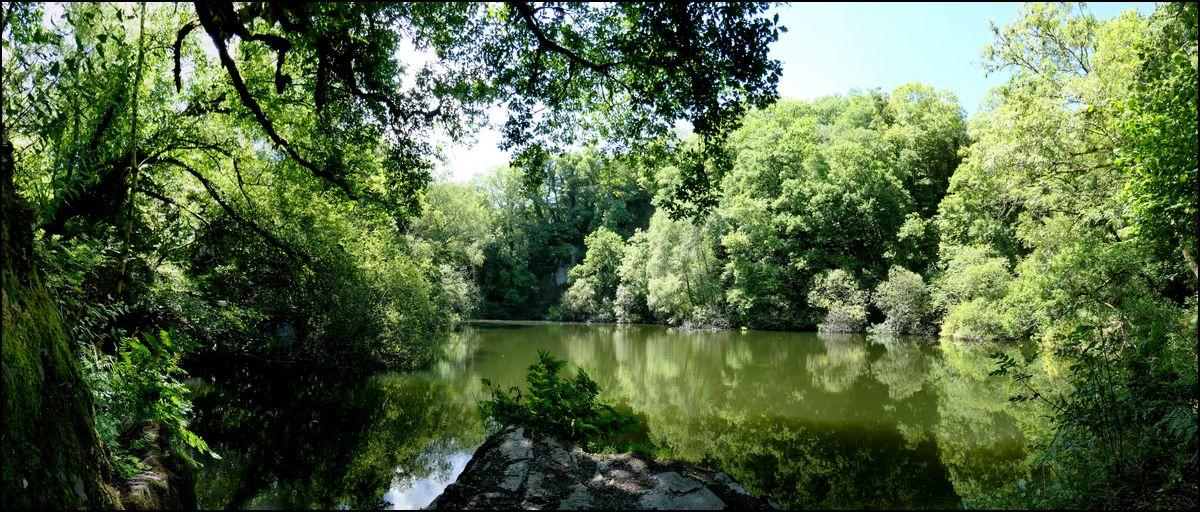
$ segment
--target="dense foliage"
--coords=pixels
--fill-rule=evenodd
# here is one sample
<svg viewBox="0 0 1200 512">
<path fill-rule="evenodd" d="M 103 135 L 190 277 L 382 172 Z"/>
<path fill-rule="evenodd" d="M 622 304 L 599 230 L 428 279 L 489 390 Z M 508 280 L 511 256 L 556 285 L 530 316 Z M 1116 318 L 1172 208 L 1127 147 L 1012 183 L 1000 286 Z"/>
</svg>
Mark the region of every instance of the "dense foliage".
<svg viewBox="0 0 1200 512">
<path fill-rule="evenodd" d="M 579 443 L 585 448 L 602 446 L 634 426 L 634 418 L 596 399 L 600 388 L 581 367 L 573 379 L 564 379 L 558 375 L 567 363 L 544 351 L 539 351 L 538 360 L 529 367 L 527 378 L 528 392 L 523 394 L 520 388 L 514 387 L 507 391 L 485 378 L 482 383 L 489 391 L 491 398 L 479 403 L 479 416 L 501 426 L 518 425 L 559 436 L 566 441 Z"/>
<path fill-rule="evenodd" d="M 1018 194 L 984 199 L 1009 202 L 1018 214 L 1011 233 L 1017 242 L 1015 274 L 1006 294 L 984 305 L 999 312 L 1011 335 L 1038 338 L 1044 357 L 1061 362 L 1075 387 L 1057 399 L 1057 430 L 1038 459 L 1054 475 L 1036 480 L 1019 502 L 1042 506 L 1188 507 L 1196 505 L 1197 414 L 1195 218 L 1197 201 L 1196 172 L 1196 5 L 1170 4 L 1159 7 L 1149 19 L 1127 14 L 1103 23 L 1061 7 L 1034 6 L 1002 34 L 1028 32 L 1021 37 L 1003 36 L 990 50 L 991 65 L 1013 69 L 1013 80 L 979 130 L 986 136 L 974 146 L 987 159 L 966 171 L 982 180 L 1023 180 L 1030 184 Z M 999 371 L 1024 377 L 1018 366 L 1002 365 Z M 1147 137 L 1156 137 L 1154 157 L 1147 154 Z"/>
<path fill-rule="evenodd" d="M 653 209 L 630 234 L 597 226 L 557 240 L 553 250 L 570 254 L 567 279 L 551 282 L 548 269 L 534 272 L 529 281 L 542 283 L 540 298 L 561 295 L 561 308 L 507 306 L 501 317 L 661 323 L 686 326 L 735 326 L 892 334 L 940 334 L 944 343 L 1035 341 L 1025 357 L 1002 356 L 1000 371 L 1030 386 L 1013 399 L 1045 402 L 1055 421 L 1055 431 L 1041 435 L 1028 483 L 997 498 L 993 505 L 1053 507 L 1194 506 L 1197 438 L 1196 363 L 1197 66 L 1195 5 L 1163 4 L 1149 17 L 1131 11 L 1104 22 L 1081 5 L 1024 6 L 1013 24 L 994 28 L 995 41 L 984 49 L 984 68 L 1009 76 L 968 124 L 953 95 L 910 83 L 890 92 L 864 91 L 806 102 L 786 101 L 750 112 L 725 145 L 729 166 L 712 209 L 682 219 L 668 207 L 690 157 L 671 153 L 656 160 L 613 158 L 601 163 L 650 199 Z M 1063 388 L 1029 384 L 1030 365 L 1071 384 Z M 518 200 L 492 204 L 499 216 Z M 541 251 L 525 249 L 528 262 L 540 259 Z M 552 212 L 566 206 L 548 201 Z"/>
<path fill-rule="evenodd" d="M 832 311 L 850 323 L 829 328 L 859 332 L 875 319 L 868 309 L 870 293 L 894 267 L 929 275 L 938 256 L 937 210 L 966 140 L 966 122 L 953 94 L 910 83 L 887 94 L 873 90 L 808 102 L 786 101 L 748 114 L 743 127 L 732 134 L 726 150 L 732 165 L 721 184 L 722 196 L 710 213 L 691 218 L 675 218 L 666 206 L 681 185 L 683 157 L 594 159 L 593 154 L 562 156 L 553 166 L 568 177 L 547 183 L 534 192 L 514 187 L 491 205 L 497 219 L 496 262 L 485 261 L 485 267 L 505 264 L 504 272 L 483 273 L 481 287 L 509 292 L 508 296 L 485 294 L 485 315 L 503 318 L 577 318 L 713 326 L 734 325 L 778 329 L 811 329 L 822 323 L 839 297 L 813 301 L 810 295 L 820 276 L 832 271 L 865 287 L 848 311 Z M 575 183 L 569 179 L 581 158 L 590 160 L 587 182 Z M 506 220 L 519 212 L 535 223 L 512 230 Z M 561 295 L 563 310 L 555 311 L 539 302 Z M 612 284 L 611 259 L 621 253 L 617 286 Z M 600 229 L 621 235 L 625 240 L 589 236 Z M 577 277 L 555 280 L 553 274 L 569 270 Z M 515 247 L 522 248 L 519 260 L 505 256 Z M 500 179 L 512 171 L 500 170 L 490 180 Z M 573 217 L 579 211 L 596 212 L 585 218 Z"/>
<path fill-rule="evenodd" d="M 119 437 L 139 421 L 154 421 L 171 429 L 178 440 L 177 452 L 193 463 L 197 454 L 220 458 L 188 427 L 191 408 L 186 389 L 178 378 L 186 373 L 179 367 L 180 357 L 188 351 L 187 340 L 173 340 L 170 333 L 164 331 L 156 335 L 147 334 L 138 339 L 126 339 L 120 352 L 115 356 L 100 356 L 84 370 L 85 378 L 94 395 L 97 418 L 97 429 L 111 455 L 116 471 L 126 477 L 147 469 L 140 460 L 127 452 L 127 447 L 119 443 Z"/>
</svg>

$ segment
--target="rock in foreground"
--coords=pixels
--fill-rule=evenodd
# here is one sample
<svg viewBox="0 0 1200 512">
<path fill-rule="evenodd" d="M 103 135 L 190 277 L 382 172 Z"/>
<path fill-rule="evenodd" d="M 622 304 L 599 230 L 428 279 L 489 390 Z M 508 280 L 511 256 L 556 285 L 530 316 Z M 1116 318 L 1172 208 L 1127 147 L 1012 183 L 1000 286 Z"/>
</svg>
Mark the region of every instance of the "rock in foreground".
<svg viewBox="0 0 1200 512">
<path fill-rule="evenodd" d="M 451 484 L 428 508 L 433 509 L 720 509 L 773 509 L 767 500 L 755 497 L 726 474 L 702 469 L 681 462 L 657 461 L 635 454 L 598 455 L 586 453 L 576 447 L 567 447 L 552 437 L 528 432 L 523 428 L 510 427 L 486 439 L 455 483 Z"/>
</svg>

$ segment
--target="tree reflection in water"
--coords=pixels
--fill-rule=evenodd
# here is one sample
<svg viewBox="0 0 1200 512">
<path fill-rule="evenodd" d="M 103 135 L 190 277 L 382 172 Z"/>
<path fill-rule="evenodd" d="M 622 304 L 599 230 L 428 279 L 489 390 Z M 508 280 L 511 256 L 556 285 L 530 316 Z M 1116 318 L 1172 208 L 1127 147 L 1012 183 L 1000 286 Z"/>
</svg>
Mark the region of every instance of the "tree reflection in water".
<svg viewBox="0 0 1200 512">
<path fill-rule="evenodd" d="M 657 455 L 685 459 L 728 472 L 756 492 L 766 493 L 787 507 L 951 507 L 978 500 L 1027 476 L 1024 461 L 1026 434 L 1044 428 L 1035 404 L 1009 403 L 1010 382 L 988 376 L 988 348 L 912 339 L 776 332 L 686 331 L 650 326 L 544 324 L 471 324 L 446 344 L 444 358 L 426 373 L 349 380 L 329 375 L 289 375 L 285 372 L 244 371 L 210 387 L 198 401 L 200 431 L 216 444 L 226 460 L 210 463 L 200 474 L 202 506 L 331 507 L 372 508 L 399 501 L 408 506 L 424 506 L 456 473 L 485 433 L 475 413 L 482 376 L 504 386 L 520 385 L 539 348 L 585 368 L 603 389 L 602 397 L 633 411 L 645 421 L 645 435 Z"/>
<path fill-rule="evenodd" d="M 218 385 L 208 386 L 197 399 L 197 428 L 205 434 L 224 459 L 207 463 L 198 476 L 198 496 L 202 508 L 380 508 L 385 493 L 399 484 L 451 472 L 452 455 L 468 453 L 482 440 L 483 432 L 475 417 L 474 404 L 465 401 L 446 384 L 423 375 L 402 376 L 386 375 L 360 380 L 325 374 L 301 374 L 258 367 L 217 378 Z"/>
</svg>

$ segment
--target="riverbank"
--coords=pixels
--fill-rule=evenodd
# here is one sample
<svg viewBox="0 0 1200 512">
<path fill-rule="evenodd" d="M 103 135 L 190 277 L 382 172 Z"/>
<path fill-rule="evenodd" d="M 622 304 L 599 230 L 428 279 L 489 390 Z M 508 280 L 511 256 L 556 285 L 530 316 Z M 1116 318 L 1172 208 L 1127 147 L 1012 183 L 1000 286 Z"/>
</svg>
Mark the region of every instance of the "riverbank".
<svg viewBox="0 0 1200 512">
<path fill-rule="evenodd" d="M 427 508 L 438 509 L 748 509 L 760 510 L 778 508 L 766 499 L 753 496 L 740 484 L 724 473 L 712 471 L 678 461 L 657 461 L 638 454 L 626 453 L 611 455 L 590 454 L 551 437 L 528 431 L 521 427 L 509 427 L 488 438 L 476 452 L 461 475 Z"/>
</svg>

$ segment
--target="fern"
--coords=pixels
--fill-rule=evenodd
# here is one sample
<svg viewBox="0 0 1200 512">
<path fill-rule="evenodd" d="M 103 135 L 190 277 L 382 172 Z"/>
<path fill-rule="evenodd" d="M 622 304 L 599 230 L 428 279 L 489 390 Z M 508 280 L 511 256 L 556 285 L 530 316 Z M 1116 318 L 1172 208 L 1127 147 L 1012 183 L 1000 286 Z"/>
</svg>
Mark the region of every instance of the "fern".
<svg viewBox="0 0 1200 512">
<path fill-rule="evenodd" d="M 502 425 L 520 425 L 559 436 L 566 440 L 580 443 L 584 448 L 608 441 L 631 430 L 635 423 L 633 417 L 597 400 L 600 388 L 581 367 L 572 379 L 564 379 L 559 375 L 567 363 L 544 351 L 539 351 L 538 361 L 530 366 L 527 378 L 529 393 L 524 395 L 518 387 L 512 387 L 506 391 L 485 378 L 481 382 L 490 390 L 491 398 L 478 404 L 481 418 Z"/>
</svg>

